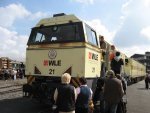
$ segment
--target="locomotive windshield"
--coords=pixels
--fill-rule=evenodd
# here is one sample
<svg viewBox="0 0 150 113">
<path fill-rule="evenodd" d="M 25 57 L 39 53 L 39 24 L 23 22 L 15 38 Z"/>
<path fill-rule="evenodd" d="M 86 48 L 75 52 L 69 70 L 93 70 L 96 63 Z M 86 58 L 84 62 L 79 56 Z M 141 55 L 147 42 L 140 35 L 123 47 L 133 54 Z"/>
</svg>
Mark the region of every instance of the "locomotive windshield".
<svg viewBox="0 0 150 113">
<path fill-rule="evenodd" d="M 28 43 L 28 45 L 33 44 L 51 43 L 68 42 L 83 42 L 85 40 L 84 37 L 83 29 L 81 21 L 79 24 L 79 22 L 77 23 L 70 23 L 61 25 L 45 26 L 47 27 L 43 26 L 37 27 L 32 29 L 32 30 Z"/>
</svg>

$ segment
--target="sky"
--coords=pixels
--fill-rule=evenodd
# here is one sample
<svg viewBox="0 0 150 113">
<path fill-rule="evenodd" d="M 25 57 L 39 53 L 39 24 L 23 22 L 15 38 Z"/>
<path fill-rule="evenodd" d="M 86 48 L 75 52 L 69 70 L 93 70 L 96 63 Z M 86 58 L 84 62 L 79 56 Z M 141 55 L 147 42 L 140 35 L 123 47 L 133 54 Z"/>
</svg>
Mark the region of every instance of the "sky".
<svg viewBox="0 0 150 113">
<path fill-rule="evenodd" d="M 55 14 L 60 13 L 73 14 L 84 21 L 88 24 L 100 34 L 104 36 L 105 40 L 112 44 L 114 44 L 118 50 L 123 52 L 129 57 L 134 54 L 143 54 L 147 51 L 150 51 L 150 0 L 0 0 L 0 57 L 8 57 L 14 60 L 25 61 L 26 55 L 26 51 L 27 43 L 31 30 L 36 24 L 40 19 L 52 17 L 54 13 Z"/>
</svg>

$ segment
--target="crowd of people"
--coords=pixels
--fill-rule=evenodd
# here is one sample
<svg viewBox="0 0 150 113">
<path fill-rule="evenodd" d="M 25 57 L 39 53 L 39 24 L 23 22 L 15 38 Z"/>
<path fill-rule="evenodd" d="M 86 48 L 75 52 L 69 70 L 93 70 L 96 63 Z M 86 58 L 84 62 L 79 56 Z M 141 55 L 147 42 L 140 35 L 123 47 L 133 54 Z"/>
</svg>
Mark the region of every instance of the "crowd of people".
<svg viewBox="0 0 150 113">
<path fill-rule="evenodd" d="M 91 109 L 93 106 L 91 100 L 92 100 L 92 94 L 93 94 L 92 90 L 88 87 L 86 83 L 87 83 L 86 79 L 83 77 L 79 79 L 81 84 L 80 87 L 76 88 L 71 85 L 70 84 L 71 77 L 70 74 L 66 73 L 62 75 L 61 80 L 62 85 L 58 88 L 55 91 L 54 95 L 54 99 L 56 103 L 58 109 L 57 109 L 59 113 L 89 113 L 89 103 L 91 102 Z"/>
<path fill-rule="evenodd" d="M 99 78 L 97 82 L 97 86 L 95 91 L 93 95 L 93 93 L 91 89 L 87 86 L 87 82 L 86 78 L 83 77 L 79 78 L 79 80 L 81 84 L 78 88 L 73 87 L 70 83 L 71 78 L 70 74 L 66 73 L 62 75 L 61 80 L 61 86 L 56 89 L 54 95 L 54 99 L 56 103 L 58 112 L 61 113 L 93 113 L 95 110 L 94 104 L 96 107 L 96 102 L 100 101 L 100 105 L 99 106 L 100 108 L 99 113 L 124 113 L 122 109 L 126 109 L 120 106 L 123 95 L 126 94 L 126 87 L 127 87 L 125 82 L 120 75 L 115 75 L 114 71 L 110 70 L 108 72 L 107 70 L 106 77 L 104 78 Z M 97 112 L 98 111 L 94 112 L 97 113 Z"/>
<path fill-rule="evenodd" d="M 24 78 L 25 72 L 25 70 L 20 68 L 21 69 L 10 68 L 12 69 L 2 68 L 4 69 L 0 69 L 0 79 L 2 80 L 6 80 L 11 79 L 16 80 L 18 78 Z"/>
</svg>

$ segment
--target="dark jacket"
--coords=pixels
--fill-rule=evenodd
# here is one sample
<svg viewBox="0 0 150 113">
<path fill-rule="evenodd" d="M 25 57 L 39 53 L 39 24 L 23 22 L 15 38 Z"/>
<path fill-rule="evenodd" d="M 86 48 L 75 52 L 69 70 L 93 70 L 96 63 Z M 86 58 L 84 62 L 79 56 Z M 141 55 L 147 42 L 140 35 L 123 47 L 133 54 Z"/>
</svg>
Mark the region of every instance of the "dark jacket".
<svg viewBox="0 0 150 113">
<path fill-rule="evenodd" d="M 95 102 L 100 100 L 100 101 L 104 98 L 102 96 L 104 83 L 104 78 L 99 78 L 97 81 L 97 85 L 93 96 L 93 100 L 94 104 Z"/>
<path fill-rule="evenodd" d="M 116 78 L 109 78 L 105 80 L 104 91 L 104 97 L 105 101 L 106 101 L 111 104 L 115 104 L 119 103 L 122 97 L 124 92 L 123 93 L 123 89 L 122 84 L 120 80 Z"/>
<path fill-rule="evenodd" d="M 75 98 L 74 87 L 68 84 L 62 84 L 58 89 L 57 87 L 58 93 L 58 95 L 56 103 L 59 111 L 65 112 L 69 112 L 75 110 Z"/>
<path fill-rule="evenodd" d="M 77 98 L 76 103 L 76 107 L 84 108 L 88 108 L 89 100 L 91 96 L 91 93 L 90 88 L 89 88 L 86 86 L 80 86 L 80 92 Z"/>
<path fill-rule="evenodd" d="M 114 57 L 111 62 L 111 68 L 115 73 L 116 74 L 120 74 L 121 70 L 121 65 L 123 65 L 124 64 L 122 59 L 120 59 L 117 61 Z"/>
</svg>

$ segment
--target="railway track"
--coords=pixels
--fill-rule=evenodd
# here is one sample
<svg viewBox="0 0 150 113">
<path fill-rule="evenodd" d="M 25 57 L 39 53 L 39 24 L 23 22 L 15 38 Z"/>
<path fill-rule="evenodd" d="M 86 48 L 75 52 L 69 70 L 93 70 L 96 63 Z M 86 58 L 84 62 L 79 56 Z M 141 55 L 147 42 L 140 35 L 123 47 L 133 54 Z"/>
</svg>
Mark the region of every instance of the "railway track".
<svg viewBox="0 0 150 113">
<path fill-rule="evenodd" d="M 24 84 L 14 84 L 16 85 L 12 85 L 4 86 L 0 87 L 0 90 L 6 88 L 14 87 L 18 86 L 22 86 Z"/>
<path fill-rule="evenodd" d="M 6 99 L 10 99 L 15 98 L 22 97 L 22 88 L 23 84 L 22 83 L 20 84 L 14 84 L 8 83 L 10 84 L 4 84 L 1 86 L 0 87 L 0 100 Z"/>
<path fill-rule="evenodd" d="M 9 93 L 13 93 L 17 92 L 22 91 L 22 87 L 20 87 L 18 88 L 12 89 L 4 91 L 0 91 L 0 95 L 4 95 Z"/>
</svg>

